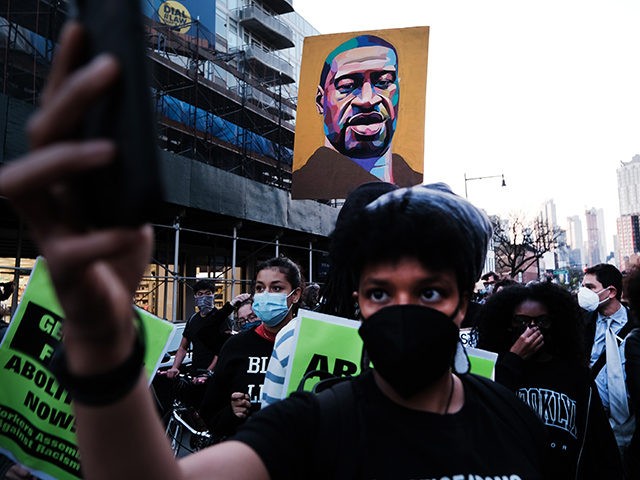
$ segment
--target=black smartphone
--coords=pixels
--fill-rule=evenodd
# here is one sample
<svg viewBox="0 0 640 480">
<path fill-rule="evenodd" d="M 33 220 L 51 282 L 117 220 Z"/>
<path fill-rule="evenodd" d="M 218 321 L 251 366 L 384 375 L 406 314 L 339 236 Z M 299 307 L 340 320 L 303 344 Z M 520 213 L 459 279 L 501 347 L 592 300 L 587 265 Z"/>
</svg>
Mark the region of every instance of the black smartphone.
<svg viewBox="0 0 640 480">
<path fill-rule="evenodd" d="M 118 151 L 116 161 L 108 167 L 91 172 L 78 178 L 73 187 L 78 199 L 79 214 L 84 225 L 99 228 L 118 226 L 136 226 L 151 220 L 154 213 L 161 205 L 164 195 L 157 143 L 155 114 L 151 101 L 148 61 L 145 52 L 144 26 L 139 0 L 75 0 L 75 16 L 86 28 L 86 47 L 82 63 L 86 63 L 99 54 L 107 52 L 117 57 L 121 67 L 121 74 L 117 83 L 88 113 L 82 124 L 80 138 L 109 138 L 115 141 Z"/>
</svg>

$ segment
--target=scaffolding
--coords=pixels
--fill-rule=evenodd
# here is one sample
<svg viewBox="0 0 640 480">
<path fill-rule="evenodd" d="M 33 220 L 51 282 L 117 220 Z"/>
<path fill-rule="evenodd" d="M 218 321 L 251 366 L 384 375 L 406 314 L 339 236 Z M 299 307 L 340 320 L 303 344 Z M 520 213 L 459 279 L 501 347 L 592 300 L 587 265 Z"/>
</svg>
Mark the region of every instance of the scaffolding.
<svg viewBox="0 0 640 480">
<path fill-rule="evenodd" d="M 282 97 L 282 83 L 288 81 L 285 77 L 279 81 L 271 76 L 265 78 L 257 75 L 256 62 L 247 61 L 249 47 L 230 52 L 217 52 L 211 48 L 207 39 L 213 36 L 196 20 L 190 28 L 196 35 L 182 34 L 172 27 L 147 19 L 147 41 L 151 68 L 152 86 L 159 124 L 159 137 L 162 148 L 204 162 L 262 183 L 286 189 L 290 188 L 293 147 L 295 105 L 290 98 Z"/>
<path fill-rule="evenodd" d="M 266 74 L 261 62 L 250 60 L 261 54 L 254 46 L 246 46 L 231 52 L 217 52 L 207 40 L 214 36 L 196 20 L 191 23 L 196 35 L 186 35 L 171 27 L 146 18 L 146 35 L 153 94 L 158 116 L 158 139 L 161 148 L 238 174 L 256 181 L 286 189 L 290 187 L 293 149 L 295 104 L 292 98 L 283 97 L 282 84 L 292 81 L 286 74 Z M 1 92 L 6 96 L 35 105 L 50 67 L 52 55 L 68 10 L 67 2 L 51 0 L 0 0 L 0 42 L 2 70 Z"/>
<path fill-rule="evenodd" d="M 156 105 L 158 142 L 160 148 L 264 184 L 286 190 L 290 189 L 296 100 L 286 95 L 293 89 L 283 87 L 294 81 L 287 72 L 266 68 L 261 50 L 252 44 L 232 51 L 216 51 L 209 40 L 215 36 L 195 20 L 192 25 L 195 35 L 186 35 L 146 17 L 145 24 L 153 101 Z M 321 237 L 248 222 L 179 206 L 167 205 L 166 212 L 172 219 L 157 223 L 155 255 L 136 296 L 136 303 L 162 317 L 174 320 L 187 317 L 194 307 L 190 287 L 196 277 L 210 276 L 219 284 L 216 301 L 220 302 L 250 288 L 256 262 L 280 254 L 289 256 L 300 264 L 307 279 L 316 281 L 325 264 L 326 250 Z M 23 153 L 26 143 L 22 132 L 25 121 L 37 103 L 51 64 L 52 56 L 69 9 L 68 2 L 60 0 L 0 0 L 0 114 L 3 139 L 0 162 Z M 16 290 L 9 306 L 14 310 L 38 251 L 5 200 L 0 199 L 0 232 L 0 282 L 13 281 Z"/>
</svg>

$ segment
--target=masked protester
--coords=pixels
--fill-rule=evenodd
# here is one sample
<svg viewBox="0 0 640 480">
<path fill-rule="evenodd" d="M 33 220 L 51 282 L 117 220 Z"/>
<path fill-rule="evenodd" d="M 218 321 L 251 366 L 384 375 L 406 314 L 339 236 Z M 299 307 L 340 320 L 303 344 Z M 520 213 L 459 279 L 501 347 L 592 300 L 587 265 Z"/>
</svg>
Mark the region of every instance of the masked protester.
<svg viewBox="0 0 640 480">
<path fill-rule="evenodd" d="M 234 332 L 237 333 L 244 331 L 250 330 L 258 326 L 261 322 L 253 310 L 253 299 L 249 298 L 236 307 L 236 312 L 234 328 Z"/>
<path fill-rule="evenodd" d="M 622 478 L 621 462 L 617 446 L 597 389 L 590 375 L 582 340 L 581 313 L 573 297 L 561 287 L 548 283 L 535 283 L 527 286 L 515 285 L 497 292 L 485 303 L 478 316 L 478 347 L 499 353 L 495 371 L 495 380 L 508 387 L 545 422 L 548 435 L 547 443 L 548 457 L 552 464 L 549 480 Z"/>
<path fill-rule="evenodd" d="M 192 346 L 192 359 L 191 368 L 194 373 L 209 371 L 215 366 L 221 346 L 228 337 L 223 331 L 224 322 L 233 311 L 234 307 L 250 296 L 245 293 L 237 296 L 229 302 L 225 303 L 222 308 L 216 309 L 214 305 L 214 299 L 215 283 L 210 280 L 203 279 L 196 282 L 193 288 L 195 305 L 198 311 L 191 316 L 187 322 L 180 345 L 176 353 L 174 364 L 166 373 L 168 378 L 172 378 L 177 375 L 190 346 Z"/>
<path fill-rule="evenodd" d="M 297 322 L 295 318 L 278 332 L 272 354 L 269 363 L 262 390 L 261 407 L 265 408 L 286 397 L 285 382 L 293 363 L 291 359 L 295 345 L 294 338 L 294 331 Z M 360 319 L 359 313 L 353 298 L 353 291 L 357 288 L 357 284 L 350 269 L 350 263 L 341 264 L 331 263 L 322 292 L 322 301 L 318 308 L 319 312 L 356 320 Z M 388 182 L 369 182 L 356 187 L 349 195 L 341 209 L 336 221 L 336 228 L 357 212 L 363 209 L 370 203 L 382 195 L 399 187 Z"/>
<path fill-rule="evenodd" d="M 241 306 L 238 312 L 245 316 L 249 327 L 228 340 L 223 347 L 213 377 L 209 382 L 200 409 L 201 416 L 209 426 L 218 440 L 228 437 L 255 411 L 260 409 L 260 398 L 268 361 L 274 346 L 276 335 L 295 315 L 302 292 L 302 279 L 299 267 L 287 257 L 276 257 L 258 265 L 253 298 L 253 303 Z"/>
<path fill-rule="evenodd" d="M 465 366 L 457 364 L 457 375 L 450 365 L 460 348 L 450 333 L 459 325 L 481 270 L 491 233 L 488 218 L 464 199 L 441 186 L 403 188 L 381 196 L 334 232 L 331 260 L 350 268 L 356 289 L 351 293 L 363 319 L 363 340 L 375 367 L 358 378 L 339 384 L 319 395 L 299 394 L 253 414 L 233 439 L 177 460 L 172 454 L 143 374 L 143 349 L 129 304 L 151 257 L 153 233 L 151 227 L 93 229 L 78 223 L 67 195 L 75 174 L 95 171 L 115 160 L 117 149 L 109 140 L 69 140 L 69 132 L 76 132 L 86 113 L 117 81 L 120 68 L 114 59 L 105 55 L 77 69 L 86 40 L 80 27 L 73 22 L 64 30 L 41 106 L 30 123 L 28 134 L 32 150 L 23 158 L 0 169 L 0 192 L 22 213 L 40 250 L 45 254 L 65 317 L 64 354 L 58 357 L 57 378 L 72 397 L 82 470 L 84 478 L 222 479 L 341 478 L 501 478 L 539 480 L 545 478 L 543 426 L 533 412 L 504 387 L 463 372 Z M 400 373 L 387 367 L 396 360 L 378 347 L 385 342 L 406 344 L 411 354 L 405 358 Z M 420 355 L 413 343 L 432 345 L 439 334 L 444 344 L 436 361 Z M 385 330 L 393 320 L 407 327 Z M 433 329 L 417 323 L 417 318 L 434 323 Z M 286 299 L 287 305 L 297 300 L 296 292 Z M 231 340 L 254 334 L 255 330 L 234 336 Z M 271 281 L 264 284 L 264 290 L 274 292 Z M 271 334 L 279 326 L 263 328 Z"/>
<path fill-rule="evenodd" d="M 614 432 L 618 446 L 624 457 L 636 427 L 636 422 L 629 394 L 625 372 L 625 341 L 635 322 L 632 312 L 622 303 L 623 283 L 622 273 L 614 266 L 609 264 L 597 264 L 586 269 L 577 297 L 579 305 L 586 311 L 584 316 L 585 334 L 585 348 L 589 357 L 589 365 L 604 407 Z"/>
<path fill-rule="evenodd" d="M 311 473 L 312 478 L 461 478 L 545 478 L 543 427 L 532 412 L 503 387 L 469 374 L 467 360 L 459 341 L 458 328 L 483 265 L 491 228 L 486 216 L 442 184 L 395 190 L 383 195 L 339 224 L 331 236 L 330 261 L 349 270 L 353 283 L 351 297 L 362 321 L 360 333 L 373 368 L 354 380 L 346 381 L 316 396 L 298 393 L 261 411 L 234 438 L 256 452 L 271 478 L 306 478 Z"/>
<path fill-rule="evenodd" d="M 182 401 L 191 406 L 198 407 L 202 400 L 205 389 L 204 385 L 218 360 L 218 355 L 222 346 L 229 336 L 225 331 L 226 320 L 236 306 L 250 296 L 246 293 L 240 294 L 225 304 L 219 309 L 215 308 L 214 301 L 215 283 L 208 279 L 200 279 L 193 285 L 194 297 L 194 303 L 197 310 L 187 321 L 180 344 L 175 355 L 173 365 L 167 370 L 156 376 L 153 381 L 153 385 L 161 410 L 166 413 L 170 409 L 174 394 L 179 396 Z M 185 370 L 193 376 L 193 383 L 187 387 L 176 388 L 173 380 L 181 371 Z M 192 361 L 185 369 L 182 364 L 190 349 L 192 354 Z"/>
</svg>

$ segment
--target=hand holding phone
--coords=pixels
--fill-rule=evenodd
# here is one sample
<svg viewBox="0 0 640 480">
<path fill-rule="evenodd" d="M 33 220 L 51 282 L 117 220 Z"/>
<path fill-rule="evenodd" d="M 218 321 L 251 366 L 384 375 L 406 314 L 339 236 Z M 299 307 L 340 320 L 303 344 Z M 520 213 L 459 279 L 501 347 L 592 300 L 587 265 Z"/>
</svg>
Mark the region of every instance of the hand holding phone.
<svg viewBox="0 0 640 480">
<path fill-rule="evenodd" d="M 86 31 L 86 43 L 81 65 L 104 53 L 109 53 L 116 58 L 120 66 L 120 74 L 115 86 L 90 109 L 84 118 L 78 136 L 83 139 L 102 138 L 113 140 L 117 148 L 116 160 L 108 167 L 83 174 L 74 182 L 73 189 L 78 201 L 80 222 L 90 227 L 135 226 L 149 221 L 162 202 L 164 190 L 162 183 L 156 142 L 155 121 L 150 95 L 150 87 L 144 43 L 144 30 L 139 0 L 74 0 L 78 19 Z"/>
</svg>

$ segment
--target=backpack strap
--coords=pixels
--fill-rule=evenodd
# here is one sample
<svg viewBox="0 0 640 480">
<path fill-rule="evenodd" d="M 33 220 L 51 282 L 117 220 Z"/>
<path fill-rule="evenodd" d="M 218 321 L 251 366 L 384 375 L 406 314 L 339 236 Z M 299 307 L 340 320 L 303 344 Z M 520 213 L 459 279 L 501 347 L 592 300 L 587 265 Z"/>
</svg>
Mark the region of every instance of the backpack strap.
<svg viewBox="0 0 640 480">
<path fill-rule="evenodd" d="M 604 366 L 606 362 L 606 348 L 605 348 L 591 368 L 591 378 L 594 379 L 596 378 Z M 622 342 L 621 338 L 624 340 L 633 327 L 633 323 L 629 318 L 625 324 L 617 334 L 616 342 L 618 342 L 618 347 Z"/>
<path fill-rule="evenodd" d="M 342 381 L 316 395 L 320 413 L 320 427 L 316 450 L 314 454 L 317 478 L 350 479 L 361 478 L 363 461 L 366 445 L 366 426 L 363 420 L 363 412 L 358 406 L 360 394 L 360 390 L 351 377 L 345 377 Z M 344 452 L 352 452 L 345 456 Z"/>
</svg>

